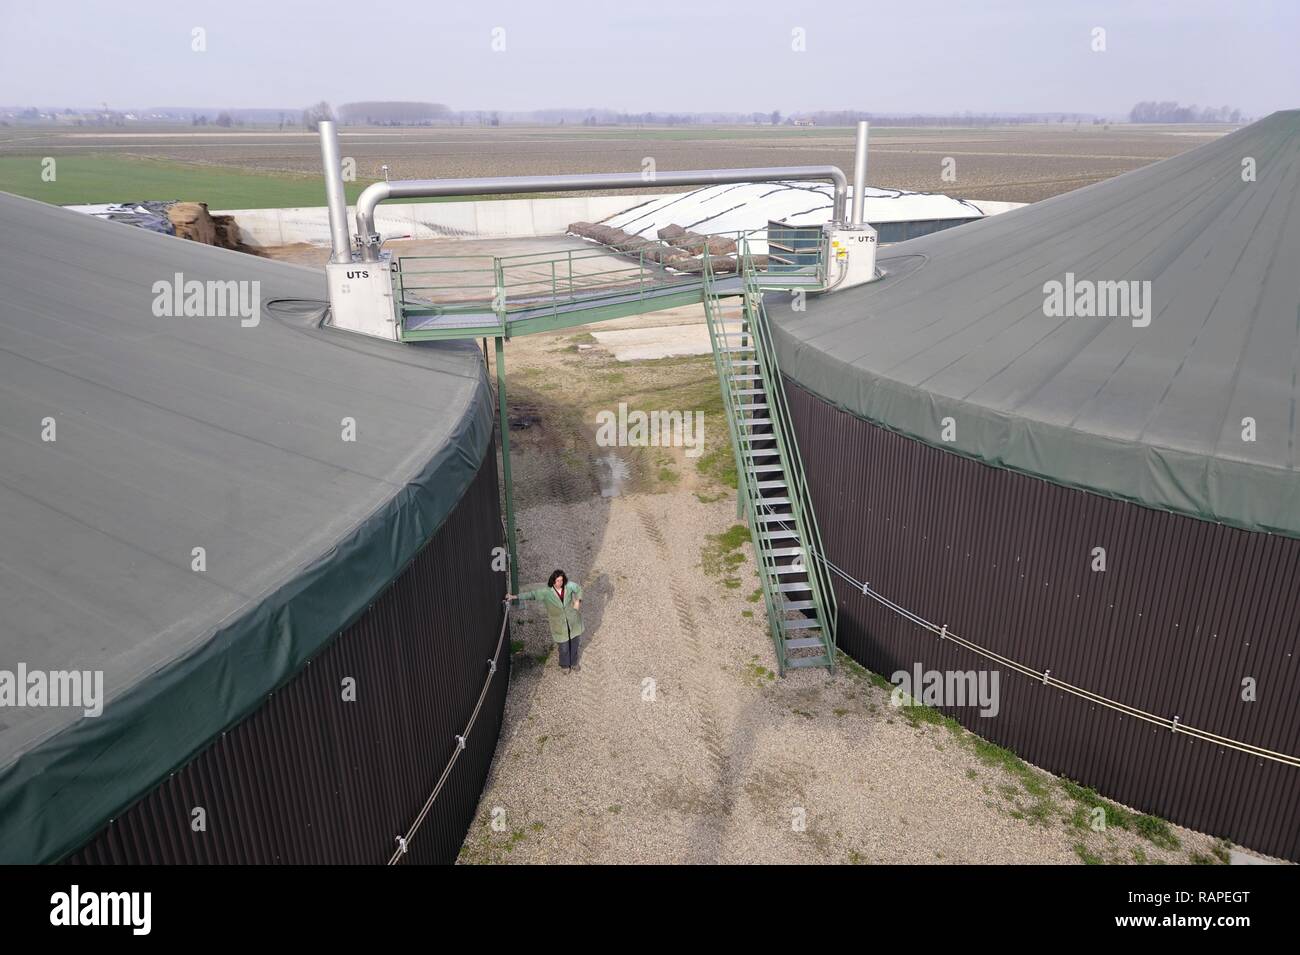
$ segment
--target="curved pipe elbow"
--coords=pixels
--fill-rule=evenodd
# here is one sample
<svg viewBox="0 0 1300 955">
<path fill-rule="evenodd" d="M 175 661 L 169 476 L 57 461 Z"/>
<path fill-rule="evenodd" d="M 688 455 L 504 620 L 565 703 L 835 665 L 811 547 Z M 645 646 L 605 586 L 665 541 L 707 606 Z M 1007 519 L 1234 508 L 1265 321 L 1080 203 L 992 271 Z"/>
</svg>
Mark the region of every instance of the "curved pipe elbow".
<svg viewBox="0 0 1300 955">
<path fill-rule="evenodd" d="M 374 182 L 361 192 L 356 204 L 356 220 L 361 252 L 363 261 L 377 261 L 379 241 L 374 226 L 375 210 L 378 204 L 391 197 L 392 192 L 390 182 Z"/>
<path fill-rule="evenodd" d="M 831 166 L 828 175 L 832 182 L 834 191 L 832 217 L 835 222 L 842 223 L 846 221 L 845 216 L 847 205 L 847 197 L 848 187 L 847 178 L 841 169 Z"/>
</svg>

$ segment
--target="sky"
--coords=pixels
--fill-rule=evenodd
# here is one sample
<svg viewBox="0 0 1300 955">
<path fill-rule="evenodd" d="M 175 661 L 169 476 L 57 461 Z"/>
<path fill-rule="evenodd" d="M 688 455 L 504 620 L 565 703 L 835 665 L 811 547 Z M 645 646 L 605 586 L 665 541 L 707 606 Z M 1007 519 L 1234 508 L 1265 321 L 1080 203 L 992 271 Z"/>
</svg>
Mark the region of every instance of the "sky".
<svg viewBox="0 0 1300 955">
<path fill-rule="evenodd" d="M 878 113 L 1078 112 L 1120 117 L 1141 99 L 1239 108 L 1252 117 L 1300 105 L 1300 0 L 840 0 L 693 0 L 530 0 L 445 0 L 342 3 L 335 0 L 223 0 L 218 3 L 150 0 L 51 4 L 0 0 L 0 105 L 77 106 L 301 107 L 324 99 L 333 104 L 363 100 L 433 100 L 464 111 L 596 107 L 631 112 L 732 112 L 854 109 Z M 1105 50 L 1094 51 L 1096 28 L 1104 30 Z M 195 30 L 201 30 L 205 49 L 195 50 Z"/>
</svg>

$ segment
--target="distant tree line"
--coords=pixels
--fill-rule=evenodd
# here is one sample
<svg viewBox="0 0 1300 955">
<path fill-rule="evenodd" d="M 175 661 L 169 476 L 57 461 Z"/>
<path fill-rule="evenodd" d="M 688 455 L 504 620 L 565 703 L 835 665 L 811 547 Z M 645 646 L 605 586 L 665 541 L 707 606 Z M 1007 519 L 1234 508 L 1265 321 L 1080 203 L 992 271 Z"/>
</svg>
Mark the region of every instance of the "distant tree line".
<svg viewBox="0 0 1300 955">
<path fill-rule="evenodd" d="M 1092 114 L 1064 113 L 1003 114 L 966 112 L 942 115 L 930 114 L 882 114 L 848 110 L 833 111 L 815 111 L 802 114 L 798 118 L 803 121 L 811 120 L 820 126 L 851 126 L 860 121 L 868 121 L 874 125 L 893 126 L 977 126 L 1012 125 L 1051 122 L 1093 122 L 1098 119 Z"/>
<path fill-rule="evenodd" d="M 428 102 L 375 101 L 342 104 L 338 111 L 339 120 L 344 123 L 383 126 L 421 125 L 448 121 L 452 115 L 450 110 L 445 104 Z"/>
<path fill-rule="evenodd" d="M 1243 120 L 1242 110 L 1226 106 L 1201 108 L 1194 105 L 1184 106 L 1172 101 L 1161 102 L 1145 101 L 1135 105 L 1130 112 L 1130 122 L 1137 123 L 1239 123 Z"/>
</svg>

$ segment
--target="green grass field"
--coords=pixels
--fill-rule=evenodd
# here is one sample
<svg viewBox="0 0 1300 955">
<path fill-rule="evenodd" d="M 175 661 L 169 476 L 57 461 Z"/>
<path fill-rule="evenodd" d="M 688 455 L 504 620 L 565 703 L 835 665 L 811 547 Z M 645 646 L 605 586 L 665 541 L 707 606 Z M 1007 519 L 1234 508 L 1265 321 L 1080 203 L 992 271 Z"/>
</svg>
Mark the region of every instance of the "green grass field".
<svg viewBox="0 0 1300 955">
<path fill-rule="evenodd" d="M 326 200 L 323 180 L 317 177 L 251 172 L 235 168 L 107 156 L 86 155 L 57 158 L 55 182 L 42 181 L 41 158 L 33 156 L 0 157 L 0 190 L 59 205 L 172 199 L 206 202 L 211 209 L 238 209 L 324 206 Z M 368 180 L 345 184 L 349 203 L 369 184 Z"/>
</svg>

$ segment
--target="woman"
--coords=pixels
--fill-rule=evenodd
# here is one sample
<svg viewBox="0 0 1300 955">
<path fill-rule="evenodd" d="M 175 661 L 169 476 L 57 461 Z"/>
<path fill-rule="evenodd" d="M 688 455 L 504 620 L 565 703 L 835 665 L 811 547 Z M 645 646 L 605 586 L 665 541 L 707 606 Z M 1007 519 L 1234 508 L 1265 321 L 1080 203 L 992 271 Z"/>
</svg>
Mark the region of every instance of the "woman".
<svg viewBox="0 0 1300 955">
<path fill-rule="evenodd" d="M 580 670 L 578 662 L 579 637 L 585 630 L 579 613 L 583 591 L 579 583 L 569 581 L 564 571 L 557 569 L 549 577 L 546 586 L 540 586 L 517 595 L 506 594 L 508 600 L 517 601 L 540 600 L 546 607 L 552 638 L 559 647 L 559 665 L 566 676 L 571 669 Z"/>
</svg>

